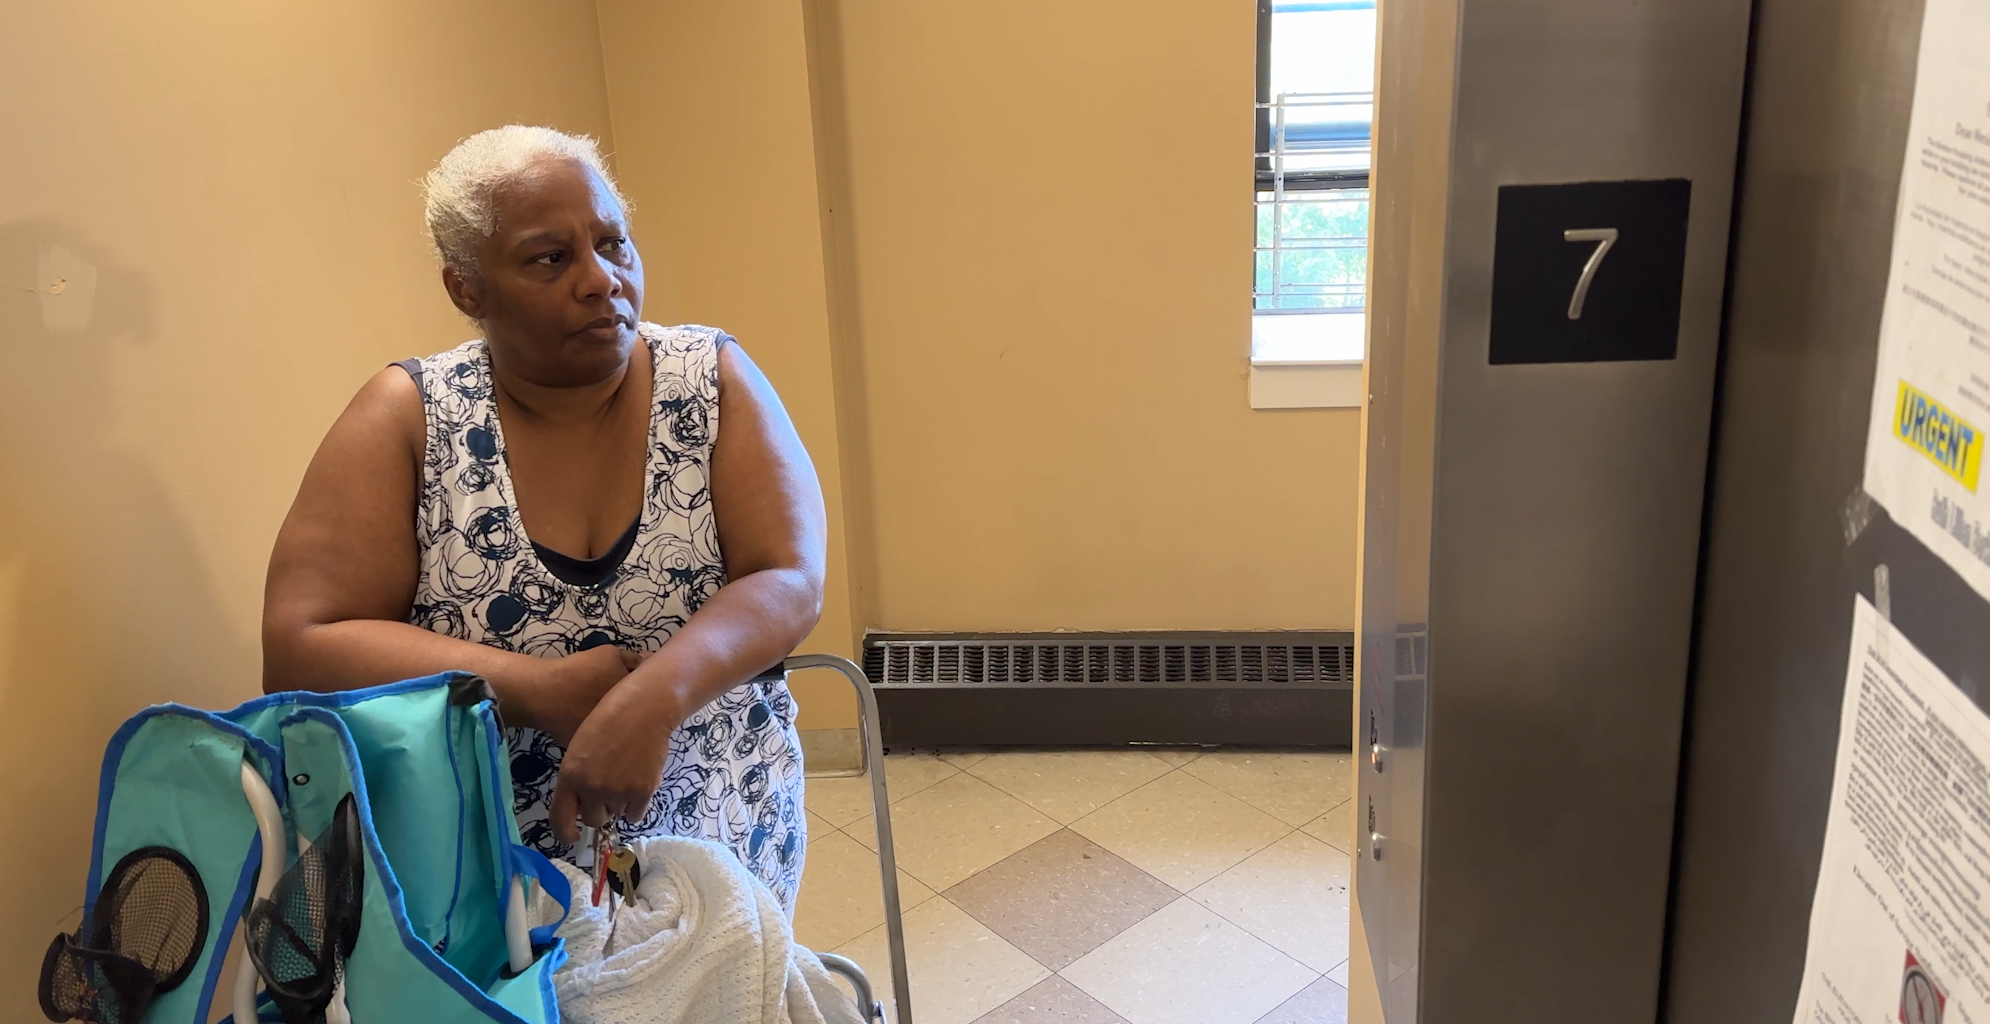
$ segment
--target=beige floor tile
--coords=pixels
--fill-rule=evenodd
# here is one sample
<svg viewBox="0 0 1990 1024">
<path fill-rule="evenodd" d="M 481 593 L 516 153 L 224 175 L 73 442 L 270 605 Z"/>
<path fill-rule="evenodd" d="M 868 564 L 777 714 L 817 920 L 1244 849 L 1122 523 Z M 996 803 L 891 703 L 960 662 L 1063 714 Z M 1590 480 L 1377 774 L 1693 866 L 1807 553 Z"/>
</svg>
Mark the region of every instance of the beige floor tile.
<svg viewBox="0 0 1990 1024">
<path fill-rule="evenodd" d="M 1136 749 L 1147 750 L 1173 767 L 1179 767 L 1197 759 L 1207 752 L 1207 748 L 1178 746 L 1142 746 Z"/>
<path fill-rule="evenodd" d="M 1165 761 L 1141 749 L 996 753 L 963 769 L 1013 796 L 1065 825 L 1172 770 Z"/>
<path fill-rule="evenodd" d="M 1290 826 L 1183 772 L 1172 772 L 1114 801 L 1068 826 L 1073 830 L 1182 892 L 1191 890 L 1291 832 Z"/>
<path fill-rule="evenodd" d="M 1345 961 L 1348 957 L 1350 862 L 1347 855 L 1302 832 L 1294 832 L 1189 893 L 1191 898 L 1316 972 L 1324 972 Z"/>
<path fill-rule="evenodd" d="M 877 845 L 875 820 L 867 812 L 864 816 L 843 826 L 840 831 L 854 839 L 867 849 L 875 851 Z M 894 844 L 900 855 L 900 866 L 903 866 L 904 837 L 894 834 Z M 894 826 L 898 825 L 898 814 L 894 811 L 892 819 Z"/>
<path fill-rule="evenodd" d="M 1063 978 L 1055 975 L 978 1019 L 974 1024 L 1128 1024 L 1125 1020 Z"/>
<path fill-rule="evenodd" d="M 805 812 L 808 822 L 809 834 L 811 841 L 817 836 L 824 835 L 837 831 L 835 826 L 818 814 L 811 810 Z"/>
<path fill-rule="evenodd" d="M 1347 990 L 1332 978 L 1322 977 L 1258 1021 L 1257 1024 L 1347 1024 Z"/>
<path fill-rule="evenodd" d="M 941 753 L 941 758 L 955 767 L 966 770 L 995 753 L 994 749 L 971 748 L 949 749 Z"/>
<path fill-rule="evenodd" d="M 851 777 L 847 778 L 819 778 L 807 780 L 805 788 L 805 804 L 808 811 L 835 827 L 840 828 L 870 814 L 874 806 L 869 777 Z"/>
<path fill-rule="evenodd" d="M 1251 1024 L 1315 981 L 1319 975 L 1186 897 L 1139 923 L 1062 971 L 1062 975 L 1132 1024 Z"/>
<path fill-rule="evenodd" d="M 1354 820 L 1355 802 L 1350 798 L 1305 826 L 1303 830 L 1308 834 L 1346 853 L 1354 853 Z"/>
<path fill-rule="evenodd" d="M 1326 973 L 1326 977 L 1330 978 L 1345 989 L 1348 984 L 1350 962 L 1345 961 L 1334 969 Z"/>
<path fill-rule="evenodd" d="M 1352 756 L 1347 753 L 1287 753 L 1251 751 L 1214 751 L 1183 767 L 1184 771 L 1295 827 L 1303 826 L 1350 798 L 1352 785 Z"/>
<path fill-rule="evenodd" d="M 957 774 L 902 800 L 895 799 L 890 813 L 898 867 L 936 890 L 944 890 L 1058 830 L 1056 823 L 1012 797 L 968 774 Z M 844 833 L 868 847 L 876 846 L 875 826 L 868 817 L 843 828 Z"/>
<path fill-rule="evenodd" d="M 930 900 L 905 915 L 908 970 L 912 991 L 914 1015 L 919 1024 L 969 1024 L 1049 977 L 1050 972 L 943 898 Z M 881 926 L 835 950 L 859 962 L 893 1020 L 897 1020 L 886 932 Z"/>
<path fill-rule="evenodd" d="M 806 781 L 805 802 L 808 810 L 838 828 L 844 828 L 872 813 L 874 802 L 870 777 L 866 776 L 840 778 L 817 778 Z M 943 780 L 959 773 L 960 769 L 931 753 L 891 755 L 885 759 L 888 797 L 894 803 L 922 791 Z"/>
<path fill-rule="evenodd" d="M 888 794 L 894 804 L 959 773 L 960 769 L 936 753 L 923 751 L 917 753 L 888 755 L 885 759 Z"/>
<path fill-rule="evenodd" d="M 831 950 L 884 923 L 881 885 L 876 855 L 843 833 L 831 830 L 810 838 L 794 922 L 796 941 L 813 950 Z M 901 909 L 905 912 L 935 897 L 934 891 L 902 872 L 898 872 Z"/>
<path fill-rule="evenodd" d="M 1059 970 L 1179 897 L 1178 891 L 1069 830 L 1061 830 L 945 891 L 946 898 L 1051 970 Z"/>
</svg>

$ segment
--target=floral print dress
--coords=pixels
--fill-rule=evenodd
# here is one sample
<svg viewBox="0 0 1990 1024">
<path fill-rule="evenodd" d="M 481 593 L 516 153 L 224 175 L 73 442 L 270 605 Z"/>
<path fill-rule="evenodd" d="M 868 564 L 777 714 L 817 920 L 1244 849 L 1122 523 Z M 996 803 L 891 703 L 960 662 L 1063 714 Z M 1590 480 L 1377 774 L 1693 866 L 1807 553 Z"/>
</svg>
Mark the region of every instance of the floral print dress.
<svg viewBox="0 0 1990 1024">
<path fill-rule="evenodd" d="M 727 579 L 709 489 L 711 457 L 719 425 L 718 354 L 731 337 L 711 327 L 642 324 L 638 334 L 651 352 L 654 380 L 642 510 L 627 534 L 601 559 L 581 562 L 531 543 L 516 509 L 486 343 L 476 339 L 444 353 L 401 363 L 422 390 L 428 430 L 416 522 L 420 575 L 410 621 L 440 634 L 539 657 L 559 657 L 608 643 L 641 653 L 657 651 Z M 802 770 L 793 699 L 776 674 L 738 686 L 688 718 L 672 736 L 663 782 L 642 819 L 617 826 L 625 838 L 662 835 L 703 837 L 728 845 L 792 912 L 803 864 L 806 839 Z M 574 852 L 554 838 L 546 811 L 564 749 L 543 732 L 508 730 L 516 816 L 525 842 L 551 856 L 572 859 Z"/>
</svg>

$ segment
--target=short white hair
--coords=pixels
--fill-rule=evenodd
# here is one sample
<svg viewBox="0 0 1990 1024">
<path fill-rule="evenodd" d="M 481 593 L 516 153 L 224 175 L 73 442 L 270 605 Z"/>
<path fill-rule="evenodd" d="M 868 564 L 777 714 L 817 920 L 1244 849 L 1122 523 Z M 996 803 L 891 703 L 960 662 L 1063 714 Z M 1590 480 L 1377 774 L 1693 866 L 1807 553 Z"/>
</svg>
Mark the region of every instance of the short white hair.
<svg viewBox="0 0 1990 1024">
<path fill-rule="evenodd" d="M 426 222 L 442 264 L 471 277 L 477 272 L 476 245 L 496 231 L 496 196 L 543 159 L 573 160 L 598 173 L 617 202 L 626 211 L 628 206 L 594 139 L 549 128 L 514 124 L 480 132 L 461 141 L 427 174 L 423 182 Z"/>
</svg>

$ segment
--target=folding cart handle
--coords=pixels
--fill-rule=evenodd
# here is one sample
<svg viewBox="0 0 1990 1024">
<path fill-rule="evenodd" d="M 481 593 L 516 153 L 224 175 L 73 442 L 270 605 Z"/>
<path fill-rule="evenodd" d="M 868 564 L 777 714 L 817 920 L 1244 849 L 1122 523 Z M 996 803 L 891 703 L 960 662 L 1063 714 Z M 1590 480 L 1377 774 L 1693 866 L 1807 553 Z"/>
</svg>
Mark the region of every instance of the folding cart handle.
<svg viewBox="0 0 1990 1024">
<path fill-rule="evenodd" d="M 836 655 L 812 654 L 788 657 L 781 666 L 785 674 L 811 669 L 831 669 L 842 675 L 857 691 L 859 710 L 859 735 L 871 784 L 884 907 L 896 1011 L 896 1024 L 913 1024 L 902 916 L 892 835 L 878 707 L 873 686 L 856 663 Z M 862 1007 L 867 1014 L 872 1007 Z"/>
<path fill-rule="evenodd" d="M 241 787 L 255 817 L 261 842 L 261 863 L 255 893 L 256 901 L 269 898 L 284 871 L 286 854 L 282 813 L 272 791 L 250 761 L 245 758 L 241 766 Z M 232 1018 L 235 1024 L 255 1024 L 259 1020 L 256 1001 L 257 972 L 247 946 L 249 939 L 246 928 L 237 928 L 242 940 L 242 955 L 238 963 L 232 998 Z M 326 1007 L 325 1016 L 327 1024 L 350 1024 L 343 982 L 340 978 Z M 300 856 L 310 849 L 310 841 L 300 833 L 297 839 Z"/>
<path fill-rule="evenodd" d="M 255 900 L 268 899 L 285 868 L 286 850 L 282 813 L 270 788 L 250 761 L 245 758 L 241 765 L 240 778 L 243 792 L 254 814 L 260 837 L 262 862 L 255 890 Z M 242 955 L 238 963 L 232 999 L 234 1024 L 254 1024 L 258 1019 L 256 1003 L 257 975 L 253 961 L 248 955 L 248 937 L 246 929 L 237 927 L 242 940 Z"/>
</svg>

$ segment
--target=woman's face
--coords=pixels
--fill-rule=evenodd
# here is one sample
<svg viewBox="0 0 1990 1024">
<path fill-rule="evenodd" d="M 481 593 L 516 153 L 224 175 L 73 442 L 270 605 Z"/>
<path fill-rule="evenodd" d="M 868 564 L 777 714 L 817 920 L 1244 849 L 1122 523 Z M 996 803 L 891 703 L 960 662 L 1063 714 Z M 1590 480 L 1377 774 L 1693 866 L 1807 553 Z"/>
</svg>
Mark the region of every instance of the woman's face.
<svg viewBox="0 0 1990 1024">
<path fill-rule="evenodd" d="M 481 323 L 496 358 L 508 370 L 538 385 L 557 387 L 587 384 L 607 379 L 625 365 L 637 337 L 635 328 L 642 308 L 643 269 L 622 208 L 599 176 L 577 161 L 544 160 L 495 197 L 497 228 L 477 249 L 479 272 L 473 281 L 446 269 L 445 282 L 458 308 Z"/>
</svg>

